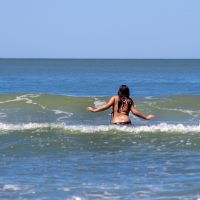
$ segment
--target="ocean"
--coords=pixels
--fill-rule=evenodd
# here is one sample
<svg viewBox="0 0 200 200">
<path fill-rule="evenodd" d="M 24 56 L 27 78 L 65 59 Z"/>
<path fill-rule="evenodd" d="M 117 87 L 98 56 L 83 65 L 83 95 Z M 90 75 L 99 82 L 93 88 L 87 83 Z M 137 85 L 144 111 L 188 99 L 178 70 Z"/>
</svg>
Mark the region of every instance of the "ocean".
<svg viewBox="0 0 200 200">
<path fill-rule="evenodd" d="M 43 59 L 0 59 L 0 199 L 67 199 L 71 200 L 104 199 L 114 199 L 118 200 L 141 199 L 155 200 L 200 199 L 200 66 L 200 60 L 168 59 Z M 121 84 L 125 84 L 129 86 L 132 97 L 138 110 L 145 114 L 155 114 L 156 118 L 150 121 L 146 121 L 131 115 L 133 126 L 121 126 L 111 125 L 111 110 L 95 113 L 86 112 L 86 106 L 99 106 L 106 102 L 110 97 L 117 94 L 118 89 Z"/>
</svg>

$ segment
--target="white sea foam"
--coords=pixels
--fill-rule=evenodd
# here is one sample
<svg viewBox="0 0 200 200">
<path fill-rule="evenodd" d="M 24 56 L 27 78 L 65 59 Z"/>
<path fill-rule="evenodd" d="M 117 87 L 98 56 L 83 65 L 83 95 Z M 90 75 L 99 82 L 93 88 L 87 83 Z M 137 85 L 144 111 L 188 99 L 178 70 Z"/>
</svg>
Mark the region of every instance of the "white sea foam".
<svg viewBox="0 0 200 200">
<path fill-rule="evenodd" d="M 65 188 L 60 189 L 66 192 L 69 192 L 71 189 L 68 187 L 63 187 Z"/>
<path fill-rule="evenodd" d="M 157 109 L 167 111 L 172 111 L 181 112 L 192 116 L 197 117 L 200 115 L 200 110 L 193 110 L 178 108 L 170 108 L 162 107 L 155 105 L 153 104 L 155 103 L 151 103 L 147 102 L 149 103 L 146 102 L 147 104 Z"/>
<path fill-rule="evenodd" d="M 13 184 L 8 184 L 4 185 L 2 189 L 5 191 L 18 191 L 22 189 L 19 185 Z"/>
<path fill-rule="evenodd" d="M 67 112 L 60 110 L 52 110 L 56 115 L 63 114 L 67 117 L 71 117 L 73 114 L 74 113 Z"/>
<path fill-rule="evenodd" d="M 94 103 L 95 107 L 98 107 L 106 103 L 105 101 L 102 101 L 97 98 L 96 97 Z"/>
<path fill-rule="evenodd" d="M 154 99 L 156 97 L 150 96 L 146 96 L 145 99 L 150 100 Z"/>
<path fill-rule="evenodd" d="M 0 111 L 0 118 L 5 118 L 7 116 L 6 113 L 1 113 Z"/>
<path fill-rule="evenodd" d="M 33 103 L 32 99 L 29 98 L 35 98 L 41 96 L 37 94 L 38 95 L 34 94 L 26 94 L 24 95 L 16 96 L 16 98 L 14 99 L 12 99 L 0 102 L 0 104 L 8 103 L 11 102 L 24 101 L 29 104 L 35 104 L 37 103 Z"/>
<path fill-rule="evenodd" d="M 77 196 L 71 196 L 73 197 L 69 199 L 73 200 L 84 200 L 84 198 Z"/>
<path fill-rule="evenodd" d="M 198 116 L 200 114 L 200 110 L 196 110 L 196 111 L 184 109 L 169 108 L 162 108 L 162 110 L 175 111 L 184 113 L 188 114 L 192 116 Z"/>
<path fill-rule="evenodd" d="M 59 122 L 63 122 L 61 121 L 69 118 L 73 115 L 73 113 L 67 112 L 60 110 L 50 110 L 53 111 L 56 115 L 60 115 L 61 116 L 57 118 L 58 123 Z"/>
<path fill-rule="evenodd" d="M 37 123 L 17 124 L 8 124 L 0 123 L 0 131 L 2 131 L 1 135 L 7 131 L 23 130 L 40 129 L 46 128 L 55 129 L 61 129 L 71 131 L 77 131 L 85 133 L 103 132 L 114 131 L 119 131 L 133 133 L 138 133 L 147 132 L 151 133 L 158 132 L 164 132 L 173 133 L 171 132 L 184 133 L 195 132 L 200 133 L 200 125 L 191 125 L 177 124 L 173 124 L 161 123 L 156 125 L 142 126 L 127 126 L 107 125 L 66 125 L 63 123 Z"/>
</svg>

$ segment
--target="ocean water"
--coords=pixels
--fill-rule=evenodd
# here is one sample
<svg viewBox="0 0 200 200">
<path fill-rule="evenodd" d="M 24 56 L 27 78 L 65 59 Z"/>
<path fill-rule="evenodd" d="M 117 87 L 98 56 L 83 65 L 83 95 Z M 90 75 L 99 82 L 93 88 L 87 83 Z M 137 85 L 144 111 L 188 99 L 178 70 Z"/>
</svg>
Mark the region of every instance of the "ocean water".
<svg viewBox="0 0 200 200">
<path fill-rule="evenodd" d="M 146 199 L 150 200 L 179 199 L 200 199 L 200 66 L 200 60 L 131 60 L 77 59 L 0 59 L 0 199 L 71 199 L 75 200 L 98 199 Z M 118 126 L 110 125 L 111 115 L 111 110 L 98 113 L 90 113 L 86 111 L 86 106 L 98 106 L 106 102 L 111 95 L 116 95 L 118 88 L 122 84 L 128 84 L 137 109 L 144 113 L 153 113 L 157 117 L 151 121 L 145 121 L 130 115 L 134 126 Z"/>
</svg>

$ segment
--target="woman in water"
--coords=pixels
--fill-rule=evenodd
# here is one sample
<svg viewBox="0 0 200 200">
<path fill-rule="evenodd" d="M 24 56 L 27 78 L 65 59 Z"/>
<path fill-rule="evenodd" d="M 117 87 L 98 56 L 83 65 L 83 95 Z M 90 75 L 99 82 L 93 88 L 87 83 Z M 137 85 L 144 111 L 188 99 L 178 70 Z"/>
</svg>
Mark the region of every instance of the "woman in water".
<svg viewBox="0 0 200 200">
<path fill-rule="evenodd" d="M 129 117 L 130 110 L 132 114 L 143 119 L 148 120 L 152 119 L 156 116 L 150 114 L 148 115 L 144 115 L 142 114 L 135 108 L 133 100 L 129 97 L 129 88 L 125 85 L 121 85 L 118 91 L 118 96 L 115 96 L 111 97 L 109 101 L 105 104 L 99 107 L 100 108 L 87 107 L 87 110 L 91 112 L 96 112 L 103 111 L 108 109 L 112 106 L 113 111 L 112 113 L 113 115 L 112 120 L 112 124 L 123 125 L 131 125 L 131 121 Z"/>
</svg>

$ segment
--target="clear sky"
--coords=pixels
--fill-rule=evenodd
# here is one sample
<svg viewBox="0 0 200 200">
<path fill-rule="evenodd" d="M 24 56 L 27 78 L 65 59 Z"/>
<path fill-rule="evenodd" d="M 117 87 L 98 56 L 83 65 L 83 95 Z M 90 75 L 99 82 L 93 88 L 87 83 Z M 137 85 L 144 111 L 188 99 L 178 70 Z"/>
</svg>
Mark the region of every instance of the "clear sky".
<svg viewBox="0 0 200 200">
<path fill-rule="evenodd" d="M 19 58 L 200 58 L 200 0 L 0 0 L 0 58 L 10 57 Z"/>
</svg>

